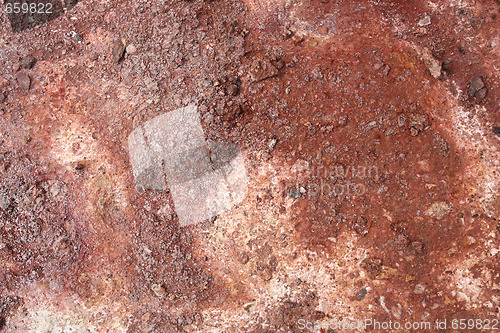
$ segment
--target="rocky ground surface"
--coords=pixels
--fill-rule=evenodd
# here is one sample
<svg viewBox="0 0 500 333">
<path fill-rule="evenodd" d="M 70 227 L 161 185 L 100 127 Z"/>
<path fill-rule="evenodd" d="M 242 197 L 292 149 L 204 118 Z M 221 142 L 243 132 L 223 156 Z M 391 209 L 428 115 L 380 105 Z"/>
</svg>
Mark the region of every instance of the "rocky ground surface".
<svg viewBox="0 0 500 333">
<path fill-rule="evenodd" d="M 365 320 L 415 322 L 442 320 L 465 319 L 498 320 L 500 303 L 499 94 L 499 2 L 491 0 L 401 1 L 270 0 L 224 1 L 83 1 L 45 24 L 16 32 L 4 10 L 0 18 L 0 332 L 332 332 L 327 329 L 301 329 L 299 322 Z M 240 205 L 210 221 L 180 228 L 169 192 L 136 191 L 128 155 L 127 137 L 137 126 L 160 114 L 193 103 L 197 105 L 208 140 L 235 142 L 244 154 L 248 173 L 248 195 Z M 374 327 L 364 327 L 358 331 L 382 331 Z M 485 331 L 476 325 L 471 331 Z"/>
</svg>

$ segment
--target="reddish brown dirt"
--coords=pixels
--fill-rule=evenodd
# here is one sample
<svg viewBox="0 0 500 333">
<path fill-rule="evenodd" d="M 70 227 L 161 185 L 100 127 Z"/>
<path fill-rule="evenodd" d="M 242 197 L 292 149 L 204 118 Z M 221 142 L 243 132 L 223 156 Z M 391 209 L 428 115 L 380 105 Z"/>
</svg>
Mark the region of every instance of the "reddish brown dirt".
<svg viewBox="0 0 500 333">
<path fill-rule="evenodd" d="M 64 15 L 34 29 L 13 33 L 3 12 L 0 37 L 0 131 L 0 332 L 331 332 L 326 329 L 303 329 L 298 321 L 321 322 L 374 319 L 380 322 L 431 322 L 447 320 L 447 332 L 455 319 L 498 320 L 500 306 L 499 227 L 499 137 L 493 129 L 500 126 L 498 87 L 499 32 L 498 1 L 297 1 L 293 2 L 249 0 L 245 3 L 216 1 L 135 2 L 131 1 L 81 2 Z M 214 219 L 186 228 L 179 227 L 170 193 L 136 192 L 127 152 L 127 136 L 139 124 L 158 115 L 189 103 L 197 104 L 205 131 L 210 140 L 235 142 L 245 154 L 249 179 L 249 194 L 242 204 Z M 469 96 L 469 81 L 479 75 L 487 89 L 486 98 Z M 137 54 L 126 53 L 118 63 L 113 57 L 113 46 L 121 41 L 136 46 Z M 18 65 L 28 54 L 38 59 L 31 69 Z M 18 77 L 24 74 L 31 79 L 29 90 L 23 91 Z M 434 77 L 428 68 L 437 63 L 442 75 Z M 368 326 L 357 331 L 390 331 Z M 431 24 L 417 25 L 427 15 Z M 485 331 L 476 325 L 469 331 Z"/>
</svg>

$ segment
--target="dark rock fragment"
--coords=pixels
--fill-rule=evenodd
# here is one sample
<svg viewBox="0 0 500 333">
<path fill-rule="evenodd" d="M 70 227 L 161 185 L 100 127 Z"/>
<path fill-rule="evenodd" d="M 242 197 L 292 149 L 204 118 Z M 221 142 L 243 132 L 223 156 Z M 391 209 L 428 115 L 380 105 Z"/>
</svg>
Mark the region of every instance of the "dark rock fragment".
<svg viewBox="0 0 500 333">
<path fill-rule="evenodd" d="M 475 95 L 476 101 L 478 103 L 480 102 L 486 97 L 487 93 L 487 89 L 488 88 L 484 87 L 478 91 Z"/>
<path fill-rule="evenodd" d="M 26 92 L 30 89 L 31 81 L 30 77 L 27 74 L 23 73 L 19 73 L 16 78 L 19 86 L 24 92 Z"/>
<path fill-rule="evenodd" d="M 437 134 L 434 137 L 433 141 L 433 145 L 435 149 L 437 149 L 440 153 L 442 157 L 446 157 L 450 154 L 449 153 L 450 148 L 448 143 L 441 135 Z"/>
<path fill-rule="evenodd" d="M 257 272 L 258 276 L 264 280 L 264 281 L 268 281 L 272 279 L 273 274 L 271 269 L 269 266 L 265 265 L 257 265 Z"/>
<path fill-rule="evenodd" d="M 66 6 L 66 7 L 68 10 L 72 8 L 77 4 L 79 0 L 66 0 L 64 1 Z"/>
<path fill-rule="evenodd" d="M 31 69 L 34 65 L 36 63 L 36 59 L 34 57 L 30 56 L 26 56 L 26 57 L 21 58 L 19 62 L 20 67 L 24 68 L 25 69 Z"/>
<path fill-rule="evenodd" d="M 114 41 L 112 47 L 112 60 L 116 63 L 118 63 L 123 57 L 125 50 L 125 44 L 120 40 L 118 39 Z"/>
<path fill-rule="evenodd" d="M 374 257 L 364 259 L 360 266 L 363 269 L 369 274 L 371 278 L 374 278 L 381 273 L 382 267 L 382 259 Z"/>
<path fill-rule="evenodd" d="M 366 296 L 367 293 L 367 289 L 366 288 L 362 288 L 358 293 L 357 296 L 362 299 Z"/>
<path fill-rule="evenodd" d="M 300 192 L 297 188 L 293 188 L 288 191 L 288 196 L 293 199 L 297 199 L 297 198 L 301 197 L 302 194 Z"/>
<path fill-rule="evenodd" d="M 470 96 L 475 98 L 476 102 L 479 103 L 486 97 L 487 93 L 487 89 L 481 76 L 474 76 L 471 80 L 468 85 L 468 91 Z"/>
<path fill-rule="evenodd" d="M 411 135 L 414 136 L 423 131 L 429 126 L 429 120 L 427 115 L 425 114 L 411 114 L 409 118 L 409 126 Z"/>
<path fill-rule="evenodd" d="M 484 83 L 481 77 L 479 76 L 474 76 L 469 83 L 468 89 L 469 93 L 470 96 L 474 96 L 478 91 L 484 87 Z"/>
<path fill-rule="evenodd" d="M 232 83 L 227 86 L 226 91 L 227 95 L 232 96 L 237 96 L 239 93 L 239 86 L 236 84 L 235 84 Z"/>
<path fill-rule="evenodd" d="M 369 225 L 367 220 L 366 219 L 362 217 L 358 217 L 354 223 L 353 222 L 352 228 L 355 232 L 361 236 L 364 236 L 368 234 Z"/>
<path fill-rule="evenodd" d="M 267 60 L 261 61 L 258 60 L 253 63 L 250 68 L 250 77 L 252 82 L 256 82 L 269 78 L 276 76 L 278 73 L 278 69 L 275 67 L 268 61 Z"/>
</svg>

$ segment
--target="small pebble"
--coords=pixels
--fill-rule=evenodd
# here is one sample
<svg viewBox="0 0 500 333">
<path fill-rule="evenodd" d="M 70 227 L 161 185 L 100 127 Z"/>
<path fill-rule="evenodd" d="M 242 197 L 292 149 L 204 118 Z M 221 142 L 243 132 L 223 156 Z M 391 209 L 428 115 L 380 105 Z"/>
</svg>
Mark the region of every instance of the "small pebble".
<svg viewBox="0 0 500 333">
<path fill-rule="evenodd" d="M 357 296 L 362 299 L 366 296 L 367 293 L 367 289 L 366 288 L 362 288 L 358 293 Z"/>
<path fill-rule="evenodd" d="M 10 206 L 11 202 L 10 198 L 8 196 L 2 195 L 0 197 L 0 209 L 5 210 Z"/>
<path fill-rule="evenodd" d="M 428 16 L 426 16 L 418 22 L 418 25 L 422 27 L 425 26 L 430 25 L 431 23 L 430 17 Z"/>
<path fill-rule="evenodd" d="M 128 44 L 126 48 L 126 52 L 127 54 L 136 55 L 137 53 L 137 49 L 134 44 L 130 44 L 129 45 Z"/>
<path fill-rule="evenodd" d="M 288 193 L 288 196 L 293 199 L 297 199 L 298 198 L 302 195 L 296 188 L 292 188 Z"/>
<path fill-rule="evenodd" d="M 258 271 L 258 275 L 265 281 L 268 281 L 272 279 L 272 272 L 270 268 L 268 267 L 263 267 L 262 269 Z"/>
<path fill-rule="evenodd" d="M 417 284 L 414 289 L 414 293 L 417 294 L 422 294 L 424 293 L 426 289 L 425 285 L 421 284 Z"/>
</svg>

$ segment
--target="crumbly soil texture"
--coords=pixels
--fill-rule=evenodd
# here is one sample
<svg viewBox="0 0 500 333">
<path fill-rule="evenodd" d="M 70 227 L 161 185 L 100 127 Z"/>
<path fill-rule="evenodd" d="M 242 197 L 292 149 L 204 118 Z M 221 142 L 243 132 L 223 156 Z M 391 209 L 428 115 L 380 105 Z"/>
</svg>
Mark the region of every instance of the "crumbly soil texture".
<svg viewBox="0 0 500 333">
<path fill-rule="evenodd" d="M 454 331 L 483 332 L 500 327 L 500 219 L 499 2 L 494 0 L 386 1 L 295 0 L 83 1 L 46 1 L 59 11 L 32 18 L 13 15 L 12 0 L 0 7 L 0 332 L 342 332 L 335 324 L 356 323 L 358 332 L 414 332 Z M 134 182 L 127 141 L 132 130 L 163 113 L 194 104 L 209 142 L 232 142 L 244 156 L 248 190 L 243 202 L 215 217 L 193 225 L 180 226 L 170 191 L 139 190 Z"/>
</svg>

